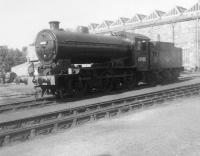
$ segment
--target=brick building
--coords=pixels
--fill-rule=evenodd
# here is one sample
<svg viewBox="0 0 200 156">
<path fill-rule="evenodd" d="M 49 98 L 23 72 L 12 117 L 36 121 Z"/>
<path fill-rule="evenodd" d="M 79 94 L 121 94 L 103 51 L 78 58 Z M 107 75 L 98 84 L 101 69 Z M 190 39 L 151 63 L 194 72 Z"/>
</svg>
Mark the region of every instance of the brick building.
<svg viewBox="0 0 200 156">
<path fill-rule="evenodd" d="M 183 66 L 189 68 L 193 68 L 197 67 L 200 68 L 200 1 L 187 9 L 180 6 L 176 6 L 167 12 L 159 11 L 161 10 L 156 10 L 149 15 L 137 14 L 130 18 L 121 17 L 114 21 L 106 20 L 99 24 L 92 23 L 89 27 L 91 33 L 102 34 L 110 34 L 110 33 L 122 31 L 138 33 L 145 35 L 149 37 L 154 41 L 159 41 L 174 42 L 177 47 L 181 47 L 183 50 Z"/>
</svg>

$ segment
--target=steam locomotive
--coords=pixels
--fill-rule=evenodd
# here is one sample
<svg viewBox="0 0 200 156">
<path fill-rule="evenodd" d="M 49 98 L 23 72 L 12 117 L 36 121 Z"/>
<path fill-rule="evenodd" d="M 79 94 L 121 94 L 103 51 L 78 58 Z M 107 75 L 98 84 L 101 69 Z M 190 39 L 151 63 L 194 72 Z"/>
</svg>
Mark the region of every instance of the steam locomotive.
<svg viewBox="0 0 200 156">
<path fill-rule="evenodd" d="M 173 43 L 161 42 L 151 42 L 149 38 L 140 34 L 130 33 L 124 33 L 123 35 L 113 36 L 94 35 L 85 33 L 69 32 L 59 29 L 59 22 L 55 21 L 50 22 L 50 29 L 43 30 L 38 33 L 35 42 L 35 47 L 37 56 L 40 62 L 40 66 L 38 68 L 38 76 L 34 76 L 33 80 L 35 87 L 41 90 L 42 97 L 45 93 L 52 94 L 63 99 L 65 96 L 78 95 L 83 95 L 91 92 L 115 90 L 121 88 L 134 88 L 139 82 L 150 83 L 161 83 L 165 81 L 172 81 L 177 79 L 182 69 L 182 53 L 181 48 L 175 47 Z"/>
</svg>

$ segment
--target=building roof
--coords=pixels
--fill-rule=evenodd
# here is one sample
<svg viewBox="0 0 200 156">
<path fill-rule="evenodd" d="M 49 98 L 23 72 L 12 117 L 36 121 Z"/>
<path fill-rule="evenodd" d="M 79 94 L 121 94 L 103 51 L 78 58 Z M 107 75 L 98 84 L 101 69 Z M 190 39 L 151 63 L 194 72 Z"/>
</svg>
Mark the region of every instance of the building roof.
<svg viewBox="0 0 200 156">
<path fill-rule="evenodd" d="M 200 11 L 200 2 L 198 0 L 198 2 L 188 9 L 186 12 L 195 12 Z"/>
<path fill-rule="evenodd" d="M 142 14 L 137 14 L 135 15 L 124 23 L 120 18 L 116 21 L 112 24 L 112 20 L 108 23 L 107 21 L 105 21 L 97 27 L 95 28 L 96 32 L 94 33 L 99 33 L 116 30 L 117 28 L 118 27 L 119 27 L 121 31 L 122 29 L 121 25 L 122 26 L 124 25 L 125 27 L 127 24 L 127 28 L 132 24 L 137 23 L 136 26 L 139 27 L 148 26 L 148 24 L 154 24 L 156 21 L 156 24 L 162 23 L 171 23 L 173 18 L 174 20 L 172 21 L 183 21 L 185 19 L 191 19 L 191 17 L 195 16 L 198 18 L 200 18 L 200 0 L 188 9 L 185 8 L 181 6 L 175 6 L 175 7 L 171 9 L 166 13 L 162 11 L 158 10 L 153 11 L 150 15 L 147 16 Z M 123 25 L 121 24 L 123 23 Z M 111 23 L 112 25 L 111 27 Z"/>
<path fill-rule="evenodd" d="M 180 15 L 187 10 L 186 8 L 179 6 L 175 6 L 175 7 L 168 11 L 164 16 L 165 17 L 169 17 L 173 16 Z"/>
<path fill-rule="evenodd" d="M 144 19 L 145 20 L 151 20 L 160 19 L 165 13 L 165 12 L 158 10 L 154 10 L 151 14 Z"/>
<path fill-rule="evenodd" d="M 105 29 L 110 27 L 110 25 L 114 22 L 109 20 L 104 20 L 102 23 L 97 26 L 97 29 Z"/>
<path fill-rule="evenodd" d="M 111 27 L 116 26 L 124 25 L 129 19 L 129 18 L 124 17 L 120 17 L 110 25 Z"/>
<path fill-rule="evenodd" d="M 148 16 L 141 14 L 135 14 L 134 16 L 127 21 L 127 24 L 131 23 L 135 23 L 140 22 L 145 18 Z"/>
<path fill-rule="evenodd" d="M 95 23 L 90 23 L 88 27 L 90 31 L 91 30 L 95 30 L 96 28 L 99 24 Z"/>
</svg>

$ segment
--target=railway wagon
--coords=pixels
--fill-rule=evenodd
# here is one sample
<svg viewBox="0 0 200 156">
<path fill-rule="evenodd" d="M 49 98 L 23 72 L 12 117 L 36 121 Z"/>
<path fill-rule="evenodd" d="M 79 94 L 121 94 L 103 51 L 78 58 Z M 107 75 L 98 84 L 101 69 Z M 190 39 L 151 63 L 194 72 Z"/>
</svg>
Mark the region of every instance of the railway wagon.
<svg viewBox="0 0 200 156">
<path fill-rule="evenodd" d="M 151 42 L 148 37 L 138 34 L 131 33 L 131 39 L 125 39 L 115 36 L 106 36 L 86 34 L 85 33 L 67 32 L 59 28 L 59 22 L 50 22 L 51 29 L 46 29 L 39 32 L 35 42 L 36 53 L 41 64 L 38 68 L 38 76 L 34 76 L 33 83 L 34 81 L 35 88 L 41 89 L 41 93 L 42 97 L 46 92 L 62 98 L 66 96 L 87 94 L 91 92 L 115 90 L 121 88 L 134 88 L 139 82 L 152 83 L 161 83 L 164 81 L 171 81 L 177 79 L 182 68 L 181 59 L 181 49 L 175 47 L 173 43 L 159 42 Z"/>
</svg>

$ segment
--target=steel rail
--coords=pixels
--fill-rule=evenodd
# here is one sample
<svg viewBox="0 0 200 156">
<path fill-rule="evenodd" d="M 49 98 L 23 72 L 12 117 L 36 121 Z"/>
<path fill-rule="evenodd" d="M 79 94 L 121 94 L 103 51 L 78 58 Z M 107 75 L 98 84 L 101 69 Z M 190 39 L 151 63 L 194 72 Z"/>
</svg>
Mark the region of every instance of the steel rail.
<svg viewBox="0 0 200 156">
<path fill-rule="evenodd" d="M 160 104 L 169 101 L 182 97 L 185 97 L 195 95 L 200 95 L 200 83 L 195 84 L 168 89 L 151 93 L 143 94 L 144 95 L 135 96 L 103 102 L 93 104 L 79 107 L 72 108 L 34 116 L 27 118 L 8 122 L 0 123 L 0 146 L 6 145 L 13 142 L 26 140 L 43 134 L 47 134 L 55 132 L 91 121 L 97 120 L 101 118 L 108 117 L 112 117 L 123 113 L 142 108 L 156 104 Z"/>
<path fill-rule="evenodd" d="M 53 104 L 53 101 L 50 101 L 54 98 L 39 98 L 41 99 L 34 100 L 30 100 L 20 101 L 12 103 L 4 104 L 5 105 L 0 105 L 0 114 L 9 112 L 14 111 L 26 109 L 36 108 L 37 107 L 41 107 Z"/>
<path fill-rule="evenodd" d="M 62 99 L 56 99 L 56 98 L 52 96 L 53 97 L 38 98 L 40 99 L 27 100 L 21 101 L 10 103 L 0 105 L 0 114 L 6 113 L 14 111 L 22 110 L 26 109 L 30 109 L 35 108 L 47 106 L 51 105 L 62 104 L 67 102 L 71 102 L 81 100 L 92 98 L 104 95 L 106 95 L 101 93 L 97 93 L 95 94 L 89 94 L 81 97 L 77 97 Z M 130 91 L 126 89 L 122 90 L 119 90 L 106 93 L 110 95 L 122 92 L 123 91 Z M 137 88 L 142 88 L 147 87 L 144 85 Z"/>
<path fill-rule="evenodd" d="M 28 109 L 36 108 L 41 107 L 52 105 L 62 104 L 68 102 L 70 102 L 92 98 L 104 95 L 106 95 L 101 93 L 95 93 L 97 94 L 86 95 L 82 97 L 76 97 L 64 99 L 55 99 L 55 97 L 51 96 L 53 97 L 38 98 L 40 99 L 27 100 L 21 101 L 0 105 L 0 114 L 7 113 L 9 112 L 21 110 Z M 122 89 L 124 90 L 120 90 L 109 92 L 106 94 L 112 95 L 112 94 L 121 93 L 123 91 L 130 91 L 126 89 Z M 150 87 L 150 85 L 141 85 L 135 88 L 138 89 L 142 89 L 148 87 Z"/>
</svg>

